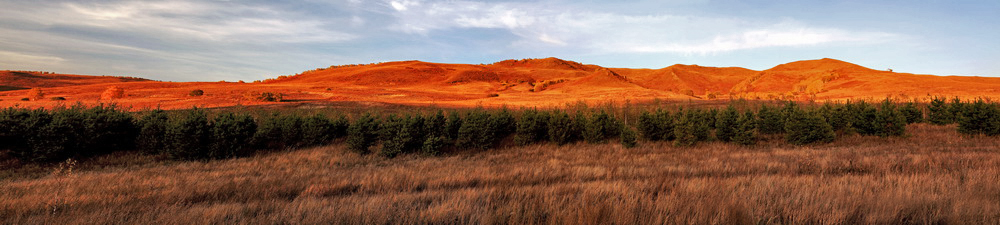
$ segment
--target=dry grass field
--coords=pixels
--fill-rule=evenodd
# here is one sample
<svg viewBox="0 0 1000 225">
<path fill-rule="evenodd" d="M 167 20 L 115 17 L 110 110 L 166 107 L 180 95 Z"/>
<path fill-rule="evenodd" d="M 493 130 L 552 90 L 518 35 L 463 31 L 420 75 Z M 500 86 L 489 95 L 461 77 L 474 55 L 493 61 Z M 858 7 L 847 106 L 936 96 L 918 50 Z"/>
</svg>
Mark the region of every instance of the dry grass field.
<svg viewBox="0 0 1000 225">
<path fill-rule="evenodd" d="M 676 148 L 667 143 L 642 142 L 638 148 L 626 149 L 617 144 L 535 145 L 503 148 L 481 152 L 458 152 L 439 157 L 407 155 L 391 159 L 353 153 L 341 145 L 287 151 L 221 161 L 199 162 L 166 161 L 135 153 L 119 154 L 81 161 L 75 165 L 49 166 L 23 172 L 0 181 L 0 224 L 475 224 L 1000 224 L 1000 139 L 993 137 L 966 137 L 958 134 L 954 126 L 909 125 L 907 138 L 887 138 L 846 136 L 824 145 L 796 146 L 775 140 L 748 147 L 711 142 L 688 148 Z"/>
</svg>

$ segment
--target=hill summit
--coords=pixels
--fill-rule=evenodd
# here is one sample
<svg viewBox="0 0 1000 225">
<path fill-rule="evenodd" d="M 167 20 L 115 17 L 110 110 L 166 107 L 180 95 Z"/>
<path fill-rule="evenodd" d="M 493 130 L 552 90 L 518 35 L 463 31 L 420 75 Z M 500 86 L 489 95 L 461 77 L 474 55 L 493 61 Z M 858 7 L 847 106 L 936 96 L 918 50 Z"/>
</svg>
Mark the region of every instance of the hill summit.
<svg viewBox="0 0 1000 225">
<path fill-rule="evenodd" d="M 932 96 L 985 97 L 1000 98 L 1000 78 L 920 75 L 870 69 L 856 64 L 829 58 L 791 62 L 760 71 L 737 67 L 711 67 L 678 64 L 658 69 L 610 68 L 555 58 L 505 60 L 489 64 L 451 64 L 416 61 L 404 61 L 359 65 L 334 66 L 257 82 L 163 82 L 134 78 L 94 76 L 37 74 L 9 71 L 0 73 L 0 81 L 5 81 L 0 93 L 0 105 L 46 106 L 52 102 L 19 102 L 29 88 L 40 88 L 50 96 L 60 96 L 70 101 L 99 102 L 101 92 L 112 86 L 123 89 L 123 97 L 114 99 L 117 103 L 143 107 L 189 107 L 193 105 L 205 107 L 256 104 L 289 104 L 280 102 L 261 102 L 245 97 L 264 92 L 280 94 L 295 104 L 324 104 L 334 102 L 368 102 L 465 106 L 486 105 L 539 106 L 557 106 L 580 101 L 590 102 L 664 100 L 758 99 L 763 100 L 837 100 L 861 98 L 875 99 L 922 100 Z M 202 90 L 205 94 L 196 98 L 187 95 L 194 89 Z"/>
</svg>

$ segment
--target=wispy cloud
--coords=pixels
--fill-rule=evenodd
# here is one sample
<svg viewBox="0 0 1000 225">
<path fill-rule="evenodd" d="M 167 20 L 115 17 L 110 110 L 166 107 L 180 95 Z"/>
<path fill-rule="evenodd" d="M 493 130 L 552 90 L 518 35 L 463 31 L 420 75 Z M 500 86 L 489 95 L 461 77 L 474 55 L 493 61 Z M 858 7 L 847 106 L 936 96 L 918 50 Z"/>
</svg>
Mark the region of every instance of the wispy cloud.
<svg viewBox="0 0 1000 225">
<path fill-rule="evenodd" d="M 876 33 L 812 26 L 790 19 L 774 21 L 661 14 L 657 15 L 629 15 L 588 11 L 552 10 L 539 3 L 490 3 L 467 1 L 441 1 L 407 2 L 390 1 L 400 22 L 394 28 L 404 32 L 427 34 L 434 31 L 446 32 L 457 29 L 476 28 L 504 29 L 522 38 L 511 42 L 529 48 L 540 46 L 563 46 L 588 49 L 601 53 L 662 53 L 703 54 L 771 47 L 819 45 L 828 43 L 876 41 L 894 36 L 887 33 Z"/>
</svg>

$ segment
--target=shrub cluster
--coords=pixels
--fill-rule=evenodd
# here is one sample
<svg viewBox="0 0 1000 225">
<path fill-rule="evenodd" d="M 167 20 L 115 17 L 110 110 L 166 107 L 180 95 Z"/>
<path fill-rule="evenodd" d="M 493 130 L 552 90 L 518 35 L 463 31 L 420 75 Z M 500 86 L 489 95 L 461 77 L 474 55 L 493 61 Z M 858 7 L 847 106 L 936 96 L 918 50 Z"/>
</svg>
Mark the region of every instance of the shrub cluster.
<svg viewBox="0 0 1000 225">
<path fill-rule="evenodd" d="M 52 162 L 74 157 L 87 157 L 134 149 L 184 160 L 220 159 L 243 156 L 259 151 L 324 145 L 344 136 L 348 148 L 362 154 L 376 153 L 386 157 L 412 153 L 435 155 L 454 149 L 470 149 L 483 150 L 506 144 L 525 145 L 545 142 L 562 145 L 575 142 L 604 143 L 617 139 L 624 147 L 635 147 L 640 138 L 647 141 L 670 141 L 676 146 L 690 146 L 714 140 L 752 146 L 762 138 L 782 137 L 791 144 L 829 143 L 838 135 L 856 134 L 885 137 L 906 135 L 906 124 L 924 121 L 935 124 L 958 123 L 958 132 L 973 135 L 1000 135 L 1000 106 L 981 99 L 968 102 L 936 98 L 923 109 L 916 103 L 897 104 L 887 100 L 874 105 L 863 101 L 805 107 L 789 101 L 782 106 L 761 105 L 756 107 L 732 105 L 721 109 L 688 109 L 666 110 L 661 108 L 638 112 L 633 126 L 622 123 L 628 114 L 615 114 L 613 110 L 545 110 L 531 109 L 516 111 L 506 109 L 494 110 L 475 109 L 464 112 L 409 113 L 384 115 L 369 113 L 351 116 L 299 115 L 292 113 L 256 116 L 229 112 L 212 112 L 196 109 L 171 112 L 156 110 L 133 113 L 122 110 L 112 105 L 87 108 L 80 105 L 47 110 L 39 109 L 7 108 L 0 110 L 0 150 L 8 150 L 12 155 L 27 161 Z"/>
</svg>

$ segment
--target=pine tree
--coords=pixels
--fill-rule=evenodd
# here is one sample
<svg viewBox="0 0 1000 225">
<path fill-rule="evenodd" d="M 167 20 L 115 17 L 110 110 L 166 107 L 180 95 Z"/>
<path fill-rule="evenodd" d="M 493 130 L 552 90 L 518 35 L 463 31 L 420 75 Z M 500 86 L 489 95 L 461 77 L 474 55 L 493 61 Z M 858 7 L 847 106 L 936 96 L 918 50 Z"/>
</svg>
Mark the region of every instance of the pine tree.
<svg viewBox="0 0 1000 225">
<path fill-rule="evenodd" d="M 404 117 L 397 117 L 391 114 L 382 124 L 381 131 L 382 135 L 381 139 L 383 144 L 380 154 L 385 157 L 394 157 L 399 154 L 407 152 L 410 144 L 415 138 L 413 127 L 408 125 L 412 119 L 408 116 Z"/>
<path fill-rule="evenodd" d="M 888 98 L 882 102 L 878 117 L 879 124 L 881 128 L 877 135 L 881 137 L 896 136 L 901 136 L 905 135 L 907 121 L 905 115 L 900 111 L 896 107 Z"/>
<path fill-rule="evenodd" d="M 755 125 L 755 117 L 752 111 L 746 111 L 745 113 L 738 117 L 732 138 L 731 137 L 732 141 L 742 145 L 752 145 L 756 144 L 757 140 L 756 130 Z"/>
<path fill-rule="evenodd" d="M 238 115 L 231 113 L 225 113 L 216 116 L 212 122 L 211 131 L 211 148 L 203 157 L 213 159 L 219 159 L 230 158 L 248 154 L 250 148 L 249 144 L 256 133 L 257 125 L 251 116 L 247 115 Z"/>
<path fill-rule="evenodd" d="M 622 146 L 626 148 L 632 148 L 636 147 L 638 143 L 637 140 L 637 134 L 635 130 L 629 127 L 626 127 L 622 129 L 620 139 Z"/>
<path fill-rule="evenodd" d="M 785 124 L 785 130 L 786 140 L 790 143 L 798 145 L 802 145 L 814 143 L 825 143 L 832 142 L 835 137 L 835 134 L 832 127 L 826 121 L 824 117 L 814 112 L 809 112 L 799 109 L 790 109 L 787 114 L 788 118 Z"/>
<path fill-rule="evenodd" d="M 610 138 L 619 135 L 622 127 L 621 123 L 603 110 L 598 113 L 594 114 L 590 120 L 584 131 L 584 139 L 590 143 L 605 143 Z"/>
<path fill-rule="evenodd" d="M 987 103 L 981 99 L 977 99 L 976 101 L 966 105 L 962 115 L 958 118 L 962 118 L 958 122 L 958 131 L 964 134 L 975 135 L 979 134 L 991 136 L 1000 135 L 1000 110 L 996 104 L 991 104 Z"/>
<path fill-rule="evenodd" d="M 335 133 L 335 129 L 334 122 L 325 116 L 318 114 L 313 115 L 301 121 L 301 126 L 302 146 L 315 146 L 327 144 L 333 140 Z"/>
<path fill-rule="evenodd" d="M 882 132 L 883 129 L 886 122 L 883 117 L 880 117 L 877 109 L 873 106 L 864 101 L 860 101 L 851 108 L 852 114 L 855 118 L 852 124 L 853 129 L 862 135 L 877 135 Z"/>
<path fill-rule="evenodd" d="M 952 122 L 950 123 L 956 123 L 963 120 L 962 116 L 966 115 L 965 114 L 964 112 L 966 108 L 966 103 L 962 102 L 958 97 L 954 97 L 948 107 L 949 114 L 952 115 Z"/>
<path fill-rule="evenodd" d="M 196 108 L 189 111 L 186 115 L 171 123 L 167 131 L 167 138 L 169 145 L 167 155 L 176 159 L 206 159 L 211 143 L 211 127 L 204 111 Z"/>
<path fill-rule="evenodd" d="M 696 109 L 690 109 L 678 113 L 680 116 L 674 127 L 674 135 L 675 137 L 674 146 L 694 146 L 697 142 L 706 141 L 709 135 L 710 128 L 707 124 L 707 113 L 703 113 Z"/>
<path fill-rule="evenodd" d="M 458 132 L 458 136 L 455 144 L 460 148 L 485 150 L 493 147 L 496 142 L 496 135 L 498 132 L 494 129 L 499 129 L 502 125 L 500 120 L 496 119 L 492 119 L 490 114 L 481 110 L 476 110 L 469 113 L 463 120 Z"/>
<path fill-rule="evenodd" d="M 729 142 L 733 141 L 733 136 L 735 135 L 738 117 L 739 117 L 739 113 L 734 106 L 731 105 L 724 109 L 721 113 L 717 114 L 716 123 L 716 138 L 721 141 L 725 142 Z"/>
<path fill-rule="evenodd" d="M 447 120 L 442 110 L 438 110 L 434 115 L 428 117 L 424 123 L 425 127 L 424 129 L 428 137 L 448 137 L 447 124 Z"/>
<path fill-rule="evenodd" d="M 164 138 L 166 135 L 169 122 L 169 118 L 165 111 L 157 109 L 148 113 L 139 120 L 138 125 L 140 128 L 139 134 L 136 141 L 139 149 L 145 152 L 155 154 L 164 152 L 168 144 Z"/>
<path fill-rule="evenodd" d="M 650 141 L 657 141 L 661 140 L 663 136 L 662 132 L 659 128 L 657 119 L 655 115 L 647 111 L 642 111 L 640 115 L 637 120 L 636 127 L 643 138 Z"/>
<path fill-rule="evenodd" d="M 549 124 L 548 135 L 550 141 L 557 144 L 562 145 L 572 142 L 577 140 L 580 135 L 581 128 L 577 126 L 577 123 L 573 120 L 568 113 L 562 111 L 558 111 L 552 113 L 548 123 Z"/>
<path fill-rule="evenodd" d="M 380 127 L 380 123 L 371 113 L 365 113 L 359 117 L 349 126 L 347 134 L 347 139 L 346 141 L 349 149 L 362 154 L 370 153 L 369 148 L 377 142 L 379 136 L 378 129 Z"/>
<path fill-rule="evenodd" d="M 460 128 L 462 125 L 463 121 L 458 112 L 453 111 L 448 114 L 448 118 L 445 127 L 445 132 L 446 142 L 453 143 L 457 140 Z"/>
<path fill-rule="evenodd" d="M 899 110 L 905 117 L 908 124 L 918 123 L 923 122 L 923 114 L 917 106 L 916 102 L 909 102 L 905 104 Z"/>
<path fill-rule="evenodd" d="M 928 106 L 928 120 L 931 124 L 940 125 L 950 124 L 954 121 L 954 117 L 949 110 L 949 108 L 944 98 L 934 97 Z"/>
<path fill-rule="evenodd" d="M 523 112 L 517 123 L 517 129 L 514 141 L 519 145 L 525 145 L 535 143 L 547 139 L 549 115 L 547 112 L 531 109 Z"/>
<path fill-rule="evenodd" d="M 785 118 L 778 109 L 775 109 L 766 105 L 762 105 L 757 114 L 758 119 L 757 124 L 758 131 L 763 134 L 776 134 L 784 132 L 784 124 Z"/>
</svg>

